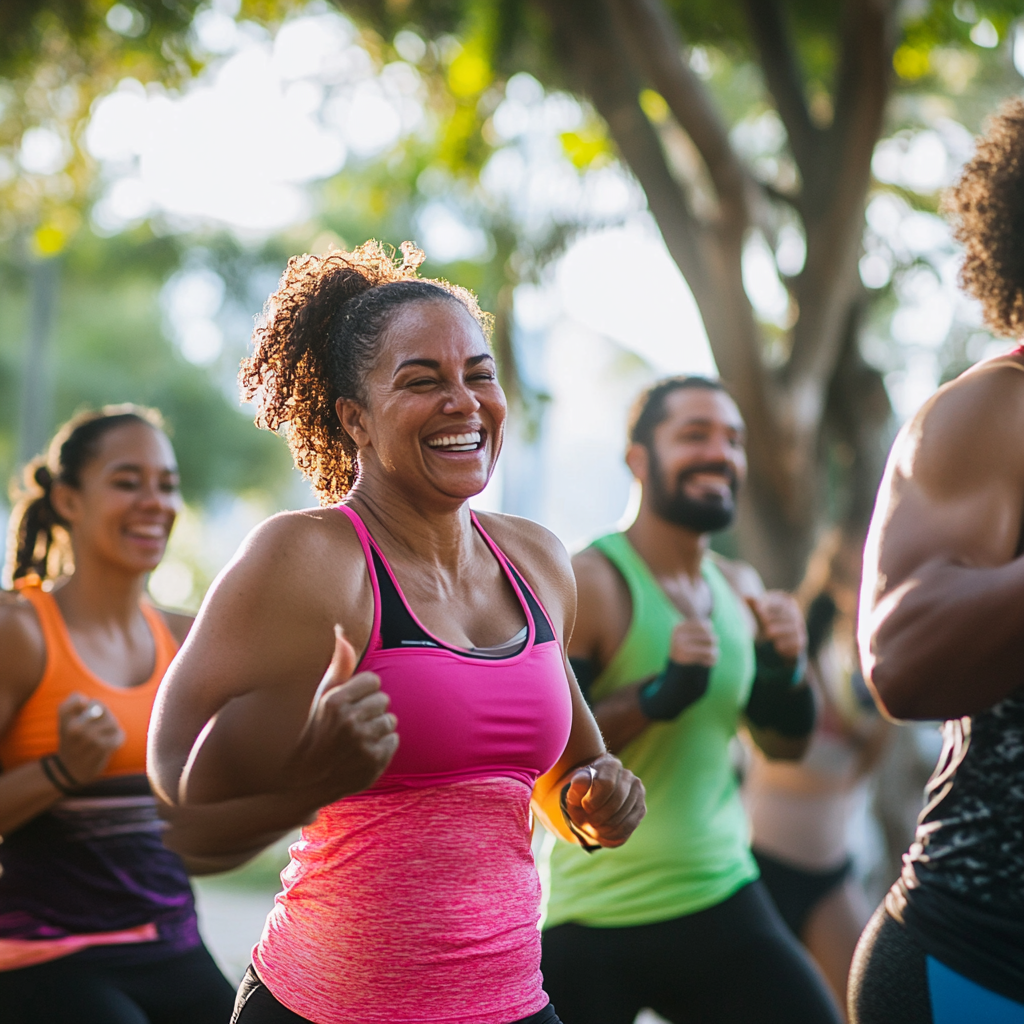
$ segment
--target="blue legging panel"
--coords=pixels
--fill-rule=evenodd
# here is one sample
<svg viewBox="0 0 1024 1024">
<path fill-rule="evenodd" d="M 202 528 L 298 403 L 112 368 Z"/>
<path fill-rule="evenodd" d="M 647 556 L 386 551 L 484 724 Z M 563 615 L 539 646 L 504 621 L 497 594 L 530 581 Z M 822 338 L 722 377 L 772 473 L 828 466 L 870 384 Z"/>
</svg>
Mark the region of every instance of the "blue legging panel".
<svg viewBox="0 0 1024 1024">
<path fill-rule="evenodd" d="M 926 968 L 933 1024 L 1024 1024 L 1024 1005 L 985 988 L 966 978 L 932 957 L 928 955 Z"/>
</svg>

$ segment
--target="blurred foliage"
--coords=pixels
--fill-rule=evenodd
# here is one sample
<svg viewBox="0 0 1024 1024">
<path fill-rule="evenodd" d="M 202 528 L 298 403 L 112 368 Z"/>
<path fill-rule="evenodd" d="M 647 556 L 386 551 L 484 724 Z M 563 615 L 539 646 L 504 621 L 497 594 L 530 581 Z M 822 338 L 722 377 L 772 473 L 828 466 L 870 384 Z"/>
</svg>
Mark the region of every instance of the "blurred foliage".
<svg viewBox="0 0 1024 1024">
<path fill-rule="evenodd" d="M 493 119 L 511 75 L 529 71 L 550 91 L 568 87 L 542 12 L 527 0 L 334 0 L 361 27 L 361 41 L 379 66 L 401 58 L 398 33 L 414 33 L 424 41 L 422 57 L 414 62 L 425 90 L 430 130 L 406 137 L 377 159 L 349 162 L 344 172 L 316 187 L 318 210 L 313 221 L 254 247 L 218 231 L 178 239 L 144 226 L 114 238 L 100 239 L 87 227 L 89 208 L 98 196 L 99 169 L 81 144 L 92 103 L 127 76 L 159 88 L 183 88 L 203 67 L 189 36 L 199 0 L 10 0 L 0 6 L 0 310 L 0 473 L 12 468 L 22 340 L 26 329 L 26 270 L 29 259 L 61 258 L 62 271 L 56 327 L 55 417 L 61 419 L 80 405 L 127 399 L 154 402 L 171 420 L 191 498 L 220 489 L 241 490 L 272 480 L 284 487 L 284 445 L 248 427 L 247 416 L 235 408 L 232 373 L 247 337 L 246 318 L 256 312 L 287 257 L 297 251 L 379 237 L 395 245 L 417 235 L 418 215 L 429 202 L 445 202 L 488 237 L 486 251 L 474 259 L 423 268 L 476 289 L 485 308 L 510 317 L 511 288 L 536 277 L 584 225 L 567 221 L 525 230 L 515 214 L 482 192 L 479 173 L 495 152 L 510 143 L 495 131 Z M 908 3 L 894 62 L 896 86 L 889 131 L 924 123 L 927 102 L 975 129 L 996 95 L 1006 91 L 1006 42 L 1019 0 Z M 739 0 L 665 0 L 691 50 L 691 61 L 705 80 L 728 123 L 734 125 L 770 109 Z M 184 261 L 198 259 L 222 276 L 241 316 L 216 366 L 201 369 L 186 362 L 167 338 L 160 311 L 160 288 Z M 812 111 L 820 120 L 829 117 L 841 0 L 790 0 L 785 7 L 799 52 Z M 603 122 L 585 103 L 582 123 L 559 134 L 565 157 L 581 174 L 609 163 L 616 156 Z M 63 165 L 48 173 L 30 171 L 21 162 L 26 132 L 39 129 L 53 133 L 66 155 Z M 307 6 L 299 0 L 242 0 L 239 15 L 271 29 Z M 514 345 L 499 333 L 496 340 L 506 382 L 517 389 Z M 650 120 L 669 131 L 664 99 L 647 89 L 641 101 Z M 987 17 L 1002 42 L 995 48 L 978 47 L 970 34 Z M 936 197 L 907 193 L 912 206 L 934 210 Z M 787 168 L 783 153 L 769 173 L 782 175 Z M 879 293 L 882 303 L 892 303 L 891 287 Z"/>
<path fill-rule="evenodd" d="M 180 262 L 179 243 L 142 231 L 135 235 L 102 240 L 83 231 L 62 258 L 61 281 L 54 332 L 58 357 L 52 366 L 55 423 L 63 421 L 81 407 L 131 401 L 158 407 L 165 415 L 181 467 L 185 497 L 193 502 L 217 491 L 246 491 L 257 487 L 279 492 L 289 481 L 286 449 L 274 438 L 257 430 L 206 370 L 186 362 L 163 334 L 159 297 L 162 283 Z M 6 479 L 13 473 L 17 380 L 26 313 L 25 268 L 9 261 L 0 264 L 0 354 L 0 471 Z"/>
</svg>

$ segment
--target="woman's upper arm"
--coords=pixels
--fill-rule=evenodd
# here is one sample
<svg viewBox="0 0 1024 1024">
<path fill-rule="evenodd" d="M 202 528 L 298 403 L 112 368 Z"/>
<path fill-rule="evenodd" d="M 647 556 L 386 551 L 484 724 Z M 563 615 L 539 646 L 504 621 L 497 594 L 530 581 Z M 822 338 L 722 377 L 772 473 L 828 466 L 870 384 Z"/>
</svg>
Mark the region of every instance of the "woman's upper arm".
<svg viewBox="0 0 1024 1024">
<path fill-rule="evenodd" d="M 0 736 L 7 732 L 24 703 L 32 694 L 42 679 L 46 662 L 46 650 L 41 629 L 33 608 L 25 599 L 6 592 L 0 592 L 0 649 L 3 653 L 0 663 Z"/>
<path fill-rule="evenodd" d="M 355 645 L 362 623 L 351 622 L 351 583 L 346 589 L 345 550 L 338 551 L 337 522 L 326 528 L 320 519 L 299 513 L 272 518 L 257 528 L 213 585 L 184 644 L 160 686 L 150 732 L 150 774 L 163 799 L 177 802 L 182 772 L 201 732 L 209 727 L 189 769 L 198 788 L 220 774 L 225 796 L 258 789 L 280 765 L 301 729 L 320 678 L 332 655 L 334 622 L 341 621 Z"/>
</svg>

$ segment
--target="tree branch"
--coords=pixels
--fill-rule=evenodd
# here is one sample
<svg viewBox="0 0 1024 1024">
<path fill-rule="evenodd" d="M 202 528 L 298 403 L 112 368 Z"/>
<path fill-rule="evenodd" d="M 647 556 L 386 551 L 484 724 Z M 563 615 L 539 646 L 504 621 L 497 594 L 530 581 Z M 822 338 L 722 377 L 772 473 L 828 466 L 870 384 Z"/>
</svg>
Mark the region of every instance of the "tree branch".
<svg viewBox="0 0 1024 1024">
<path fill-rule="evenodd" d="M 813 174 L 813 168 L 824 133 L 814 125 L 810 118 L 806 102 L 801 71 L 784 22 L 784 17 L 778 0 L 746 0 L 747 15 L 760 56 L 761 64 L 766 83 L 775 101 L 776 108 L 786 128 L 790 146 L 798 167 L 805 178 Z"/>
<path fill-rule="evenodd" d="M 642 65 L 679 124 L 687 133 L 701 155 L 718 195 L 723 223 L 742 233 L 750 222 L 750 177 L 731 146 L 727 131 L 703 83 L 683 58 L 683 48 L 676 26 L 661 0 L 608 0 L 616 23 L 633 55 L 634 63 Z"/>
<path fill-rule="evenodd" d="M 863 207 L 870 179 L 871 158 L 881 130 L 889 90 L 894 17 L 891 0 L 846 0 L 842 37 L 843 43 L 834 119 L 812 177 L 805 180 L 803 193 L 807 247 L 806 263 L 796 288 L 801 315 L 794 331 L 792 353 L 785 372 L 788 385 L 808 399 L 807 414 L 818 418 L 826 384 L 834 372 L 843 340 L 843 320 L 858 286 L 856 272 L 863 227 Z"/>
<path fill-rule="evenodd" d="M 611 23 L 605 3 L 592 0 L 539 0 L 555 29 L 558 43 L 582 90 L 587 93 L 604 119 L 624 159 L 643 187 L 652 213 L 662 232 L 669 250 L 695 293 L 707 287 L 704 255 L 701 251 L 702 228 L 690 210 L 684 191 L 670 171 L 659 137 L 639 105 L 639 83 Z"/>
<path fill-rule="evenodd" d="M 760 333 L 742 283 L 741 262 L 743 233 L 702 227 L 688 210 L 684 191 L 670 173 L 658 135 L 638 104 L 639 84 L 605 0 L 538 0 L 554 26 L 566 65 L 583 91 L 590 95 L 599 113 L 603 116 L 623 158 L 639 180 L 672 257 L 688 282 L 702 317 L 721 375 L 727 380 L 748 424 L 750 460 L 776 494 L 786 495 L 787 485 L 784 446 L 780 441 L 774 388 L 760 356 Z"/>
</svg>

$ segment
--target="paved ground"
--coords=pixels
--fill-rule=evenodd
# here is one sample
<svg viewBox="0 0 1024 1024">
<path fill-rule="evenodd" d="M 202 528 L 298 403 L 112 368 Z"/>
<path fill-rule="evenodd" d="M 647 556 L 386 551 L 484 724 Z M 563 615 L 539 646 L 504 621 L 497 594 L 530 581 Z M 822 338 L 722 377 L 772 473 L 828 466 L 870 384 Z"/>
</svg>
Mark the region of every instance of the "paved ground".
<svg viewBox="0 0 1024 1024">
<path fill-rule="evenodd" d="M 225 974 L 234 985 L 240 981 L 250 961 L 250 952 L 260 936 L 266 916 L 273 904 L 274 893 L 256 891 L 228 886 L 209 879 L 194 880 L 200 928 L 207 946 Z"/>
</svg>

